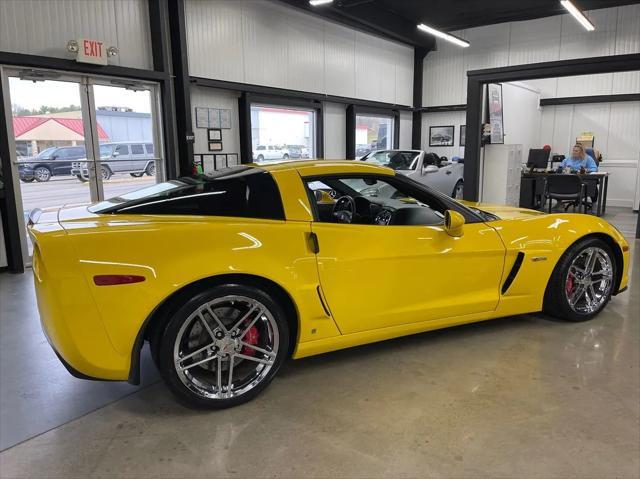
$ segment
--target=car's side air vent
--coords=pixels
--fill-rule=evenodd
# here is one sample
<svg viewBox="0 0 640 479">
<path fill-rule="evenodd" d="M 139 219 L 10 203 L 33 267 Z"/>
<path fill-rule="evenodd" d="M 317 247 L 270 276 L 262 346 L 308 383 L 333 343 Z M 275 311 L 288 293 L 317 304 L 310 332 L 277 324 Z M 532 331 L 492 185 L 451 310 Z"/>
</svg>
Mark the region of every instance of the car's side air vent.
<svg viewBox="0 0 640 479">
<path fill-rule="evenodd" d="M 507 291 L 511 285 L 515 278 L 518 273 L 523 261 L 525 255 L 523 252 L 519 252 L 516 257 L 516 259 L 502 287 L 501 293 L 504 295 Z"/>
</svg>

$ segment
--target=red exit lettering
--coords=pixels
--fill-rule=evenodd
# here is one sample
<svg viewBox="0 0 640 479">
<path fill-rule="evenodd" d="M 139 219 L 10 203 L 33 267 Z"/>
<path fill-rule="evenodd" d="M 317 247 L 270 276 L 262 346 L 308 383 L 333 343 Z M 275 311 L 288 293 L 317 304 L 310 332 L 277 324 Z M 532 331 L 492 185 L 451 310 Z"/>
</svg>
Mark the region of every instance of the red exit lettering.
<svg viewBox="0 0 640 479">
<path fill-rule="evenodd" d="M 87 56 L 95 57 L 99 58 L 102 57 L 102 49 L 103 43 L 101 42 L 90 40 L 84 40 L 83 44 L 84 50 L 84 54 Z"/>
</svg>

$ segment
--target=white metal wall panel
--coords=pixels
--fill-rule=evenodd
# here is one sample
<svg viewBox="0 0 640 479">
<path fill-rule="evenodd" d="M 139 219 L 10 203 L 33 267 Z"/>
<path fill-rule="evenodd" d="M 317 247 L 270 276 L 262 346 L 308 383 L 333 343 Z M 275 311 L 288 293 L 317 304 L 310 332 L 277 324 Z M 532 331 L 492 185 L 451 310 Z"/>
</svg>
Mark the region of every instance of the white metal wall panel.
<svg viewBox="0 0 640 479">
<path fill-rule="evenodd" d="M 104 41 L 106 46 L 116 46 L 121 54 L 109 59 L 109 64 L 146 69 L 151 67 L 149 23 L 146 12 L 147 6 L 146 0 L 95 0 L 90 2 L 83 0 L 1 0 L 0 5 L 0 50 L 21 53 L 69 59 L 74 57 L 65 50 L 68 40 L 86 37 Z"/>
<path fill-rule="evenodd" d="M 528 21 L 515 22 L 511 24 L 511 36 L 509 46 L 509 65 L 516 65 L 542 62 L 555 61 L 559 60 L 560 50 L 560 40 L 562 16 L 554 16 L 545 18 Z"/>
<path fill-rule="evenodd" d="M 395 62 L 395 103 L 403 105 L 413 105 L 413 77 L 414 55 L 413 49 L 400 45 L 392 44 Z"/>
<path fill-rule="evenodd" d="M 614 160 L 632 160 L 637 159 L 640 153 L 640 102 L 626 102 L 622 103 L 612 103 L 610 110 L 610 121 L 608 127 L 608 141 L 607 158 Z M 600 144 L 597 137 L 596 145 Z"/>
<path fill-rule="evenodd" d="M 572 127 L 574 110 L 573 105 L 554 106 L 555 112 L 555 126 L 553 132 L 553 137 L 550 143 L 548 139 L 542 139 L 541 144 L 550 144 L 552 147 L 552 151 L 562 154 L 568 155 L 572 146 L 575 142 L 576 136 L 572 134 Z"/>
<path fill-rule="evenodd" d="M 355 60 L 356 82 L 356 96 L 360 98 L 391 103 L 395 103 L 395 61 L 393 50 L 388 42 L 380 38 L 360 32 L 356 32 Z"/>
<path fill-rule="evenodd" d="M 616 36 L 615 51 L 616 54 L 640 53 L 640 3 L 639 4 L 624 6 L 618 8 Z"/>
<path fill-rule="evenodd" d="M 330 95 L 349 97 L 356 97 L 355 84 L 355 31 L 329 22 L 325 22 L 325 50 L 324 54 L 325 64 L 325 83 L 326 93 Z"/>
<path fill-rule="evenodd" d="M 288 62 L 287 88 L 294 90 L 315 92 L 322 93 L 326 91 L 324 73 L 325 69 L 324 42 L 324 23 L 315 18 L 297 11 L 288 11 L 287 13 L 290 17 L 287 22 Z"/>
<path fill-rule="evenodd" d="M 244 39 L 243 46 L 245 74 L 245 82 L 251 84 L 257 84 L 275 87 L 286 88 L 288 68 L 288 41 L 287 37 L 288 19 L 279 9 L 269 2 L 254 1 L 245 3 L 243 10 L 243 31 Z"/>
<path fill-rule="evenodd" d="M 538 145 L 542 146 L 548 144 L 555 148 L 552 144 L 555 127 L 555 107 L 545 107 L 541 109 L 540 116 L 540 124 L 538 128 L 539 136 L 538 141 Z M 528 152 L 523 153 L 523 155 L 527 156 Z"/>
<path fill-rule="evenodd" d="M 617 72 L 613 74 L 613 84 L 611 94 L 621 94 L 636 93 L 640 92 L 640 71 L 635 71 L 631 72 Z"/>
<path fill-rule="evenodd" d="M 325 102 L 323 106 L 324 120 L 323 128 L 324 132 L 324 159 L 346 159 L 346 105 L 344 104 Z"/>
<path fill-rule="evenodd" d="M 412 112 L 408 111 L 400 111 L 400 125 L 399 144 L 399 148 L 404 149 L 411 149 L 412 145 Z"/>
<path fill-rule="evenodd" d="M 223 79 L 229 81 L 240 82 L 244 81 L 242 1 L 221 1 L 213 2 L 206 0 L 189 0 L 185 5 L 186 32 L 190 74 L 199 77 Z"/>
<path fill-rule="evenodd" d="M 437 41 L 437 51 L 428 53 L 423 64 L 423 106 L 436 106 L 460 104 L 467 102 L 463 84 L 466 73 L 464 69 L 464 61 L 462 49 L 443 41 Z"/>
<path fill-rule="evenodd" d="M 557 78 L 557 97 L 585 96 L 607 94 L 611 93 L 613 86 L 613 73 L 603 73 L 605 74 L 586 75 Z"/>
<path fill-rule="evenodd" d="M 575 142 L 576 137 L 583 131 L 589 131 L 594 133 L 596 147 L 603 152 L 603 155 L 609 151 L 609 129 L 611 104 L 606 103 L 600 104 L 585 104 L 575 105 L 574 108 L 571 139 Z"/>
<path fill-rule="evenodd" d="M 465 31 L 465 38 L 471 43 L 470 47 L 463 49 L 465 71 L 508 66 L 509 59 L 509 44 L 511 24 L 509 23 L 498 24 L 469 29 Z"/>
</svg>

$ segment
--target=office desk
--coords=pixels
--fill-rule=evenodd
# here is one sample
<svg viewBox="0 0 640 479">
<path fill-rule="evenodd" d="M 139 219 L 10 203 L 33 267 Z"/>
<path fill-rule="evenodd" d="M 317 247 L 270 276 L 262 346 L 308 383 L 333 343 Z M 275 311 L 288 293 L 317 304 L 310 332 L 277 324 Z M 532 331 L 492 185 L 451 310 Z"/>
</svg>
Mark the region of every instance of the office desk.
<svg viewBox="0 0 640 479">
<path fill-rule="evenodd" d="M 521 177 L 520 200 L 520 206 L 533 209 L 541 209 L 544 205 L 544 194 L 546 179 L 549 176 L 558 174 L 559 173 L 537 172 L 532 172 L 528 173 L 523 173 Z M 606 211 L 606 206 L 608 183 L 609 173 L 605 172 L 598 172 L 579 175 L 582 178 L 593 178 L 597 179 L 599 192 L 595 210 L 597 216 L 602 216 Z"/>
</svg>

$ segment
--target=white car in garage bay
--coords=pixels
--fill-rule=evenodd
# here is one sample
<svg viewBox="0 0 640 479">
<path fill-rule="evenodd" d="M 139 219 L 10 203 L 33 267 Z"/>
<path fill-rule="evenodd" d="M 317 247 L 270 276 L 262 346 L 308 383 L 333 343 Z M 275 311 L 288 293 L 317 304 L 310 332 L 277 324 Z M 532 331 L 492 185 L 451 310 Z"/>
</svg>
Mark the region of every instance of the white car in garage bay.
<svg viewBox="0 0 640 479">
<path fill-rule="evenodd" d="M 364 156 L 360 160 L 385 166 L 393 169 L 400 173 L 456 199 L 462 199 L 463 185 L 463 171 L 464 167 L 462 162 L 451 162 L 441 158 L 436 153 L 428 153 L 422 150 L 405 150 L 375 150 Z"/>
</svg>

